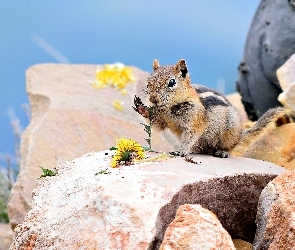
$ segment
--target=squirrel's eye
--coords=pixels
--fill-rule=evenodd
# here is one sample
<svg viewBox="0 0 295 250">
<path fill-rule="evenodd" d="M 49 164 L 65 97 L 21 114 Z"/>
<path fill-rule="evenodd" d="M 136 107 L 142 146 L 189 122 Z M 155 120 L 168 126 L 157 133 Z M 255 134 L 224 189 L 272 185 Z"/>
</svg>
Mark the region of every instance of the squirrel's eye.
<svg viewBox="0 0 295 250">
<path fill-rule="evenodd" d="M 170 79 L 168 85 L 168 87 L 173 87 L 177 84 L 176 83 L 175 79 Z"/>
</svg>

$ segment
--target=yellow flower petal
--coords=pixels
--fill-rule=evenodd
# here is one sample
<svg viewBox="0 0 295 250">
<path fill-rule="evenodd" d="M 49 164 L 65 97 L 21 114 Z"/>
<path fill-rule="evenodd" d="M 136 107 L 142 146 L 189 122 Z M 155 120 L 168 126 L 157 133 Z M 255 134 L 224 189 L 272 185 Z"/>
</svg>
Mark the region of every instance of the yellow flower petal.
<svg viewBox="0 0 295 250">
<path fill-rule="evenodd" d="M 122 111 L 123 109 L 122 105 L 123 103 L 122 102 L 118 100 L 114 100 L 113 103 L 114 107 L 117 108 L 117 109 Z"/>
<path fill-rule="evenodd" d="M 93 84 L 92 86 L 97 88 L 101 88 L 106 85 L 112 86 L 118 89 L 124 89 L 129 82 L 135 82 L 135 78 L 132 74 L 132 68 L 128 67 L 121 63 L 116 63 L 114 64 L 105 64 L 104 68 L 96 71 L 96 81 L 94 81 L 100 83 L 98 84 Z"/>
</svg>

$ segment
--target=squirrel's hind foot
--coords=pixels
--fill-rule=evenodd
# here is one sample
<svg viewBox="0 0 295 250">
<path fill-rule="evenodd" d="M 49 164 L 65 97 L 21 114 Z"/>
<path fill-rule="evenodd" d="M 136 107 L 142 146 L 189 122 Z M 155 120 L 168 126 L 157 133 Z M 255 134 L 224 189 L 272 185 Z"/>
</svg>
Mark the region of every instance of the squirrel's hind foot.
<svg viewBox="0 0 295 250">
<path fill-rule="evenodd" d="M 215 157 L 224 158 L 228 158 L 230 156 L 229 152 L 223 151 L 221 150 L 217 150 L 217 151 L 213 153 L 214 158 Z"/>
</svg>

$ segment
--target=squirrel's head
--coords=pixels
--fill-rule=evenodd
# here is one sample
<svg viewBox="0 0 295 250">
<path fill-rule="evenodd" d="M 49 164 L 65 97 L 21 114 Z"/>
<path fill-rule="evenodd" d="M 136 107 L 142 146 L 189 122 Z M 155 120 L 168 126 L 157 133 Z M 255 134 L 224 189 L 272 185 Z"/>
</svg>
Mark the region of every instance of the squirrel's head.
<svg viewBox="0 0 295 250">
<path fill-rule="evenodd" d="M 159 106 L 168 104 L 169 102 L 173 103 L 186 92 L 187 88 L 190 88 L 190 79 L 186 62 L 184 59 L 179 60 L 176 65 L 160 66 L 159 61 L 154 58 L 153 67 L 153 73 L 148 77 L 147 82 L 147 92 L 149 96 L 149 101 L 154 104 Z"/>
</svg>

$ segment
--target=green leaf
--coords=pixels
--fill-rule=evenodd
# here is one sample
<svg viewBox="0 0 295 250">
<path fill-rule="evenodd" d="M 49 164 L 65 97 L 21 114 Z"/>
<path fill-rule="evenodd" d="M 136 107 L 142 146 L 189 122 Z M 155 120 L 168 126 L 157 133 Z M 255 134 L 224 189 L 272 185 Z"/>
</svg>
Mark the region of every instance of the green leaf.
<svg viewBox="0 0 295 250">
<path fill-rule="evenodd" d="M 43 173 L 38 179 L 43 178 L 41 177 L 54 176 L 58 174 L 56 173 L 58 173 L 56 169 L 50 170 L 52 169 L 46 169 L 40 166 L 38 166 L 42 169 Z"/>
<path fill-rule="evenodd" d="M 119 149 L 115 146 L 114 146 L 109 149 L 111 150 L 115 150 Z"/>
<path fill-rule="evenodd" d="M 141 125 L 145 126 L 144 127 L 144 131 L 150 136 L 151 132 L 151 126 L 141 123 Z"/>
<path fill-rule="evenodd" d="M 126 151 L 124 151 L 123 153 L 122 151 L 121 160 L 122 161 L 126 161 L 130 160 L 130 152 Z"/>
<path fill-rule="evenodd" d="M 152 120 L 153 115 L 154 111 L 154 107 L 147 107 L 147 109 L 149 113 L 150 120 Z"/>
<path fill-rule="evenodd" d="M 148 146 L 143 146 L 143 149 L 146 151 L 150 151 L 152 149 Z"/>
<path fill-rule="evenodd" d="M 95 174 L 95 175 L 104 174 L 108 174 L 112 172 L 107 172 L 107 169 L 103 170 L 102 170 Z"/>
</svg>

